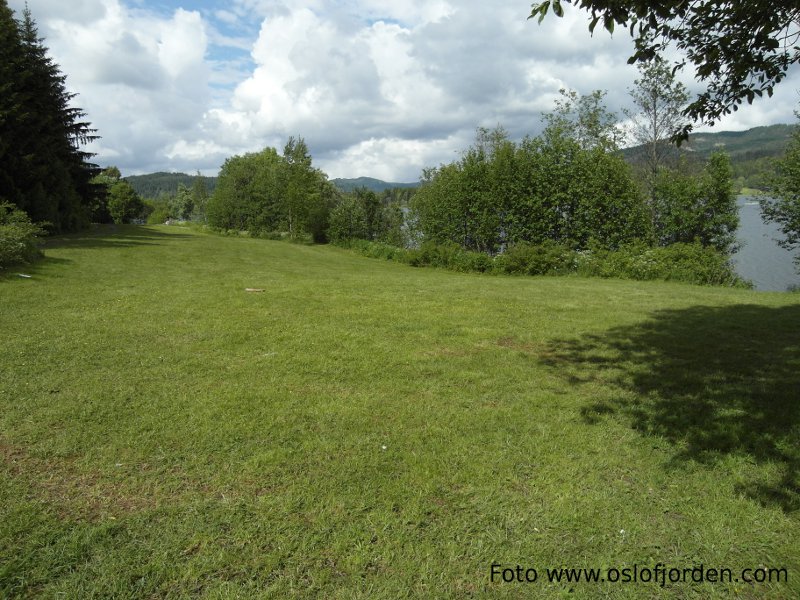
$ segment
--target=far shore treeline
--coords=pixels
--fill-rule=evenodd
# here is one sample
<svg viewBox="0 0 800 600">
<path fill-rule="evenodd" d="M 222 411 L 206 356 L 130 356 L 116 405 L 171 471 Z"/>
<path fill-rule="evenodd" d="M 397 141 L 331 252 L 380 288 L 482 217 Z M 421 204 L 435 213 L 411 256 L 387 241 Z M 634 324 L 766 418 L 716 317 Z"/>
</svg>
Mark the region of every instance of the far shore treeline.
<svg viewBox="0 0 800 600">
<path fill-rule="evenodd" d="M 335 243 L 372 256 L 466 271 L 534 274 L 577 274 L 650 279 L 672 279 L 704 284 L 747 285 L 734 274 L 729 258 L 735 253 L 738 216 L 734 188 L 755 181 L 775 197 L 762 200 L 763 215 L 781 226 L 786 248 L 800 245 L 800 138 L 794 130 L 783 158 L 776 161 L 738 149 L 738 165 L 758 163 L 756 171 L 735 178 L 728 153 L 712 152 L 702 161 L 668 143 L 670 132 L 685 126 L 683 113 L 687 92 L 660 59 L 643 67 L 631 95 L 637 110 L 626 112 L 628 132 L 604 104 L 604 91 L 583 95 L 563 89 L 551 112 L 543 116 L 543 133 L 514 142 L 503 128 L 478 128 L 474 143 L 456 161 L 424 169 L 418 187 L 397 187 L 377 192 L 349 181 L 345 192 L 314 165 L 307 143 L 302 137 L 290 137 L 281 151 L 271 148 L 226 159 L 217 178 L 164 173 L 149 177 L 146 198 L 113 166 L 100 170 L 81 147 L 96 138 L 81 109 L 69 107 L 74 95 L 66 92 L 65 77 L 48 56 L 29 10 L 19 20 L 3 1 L 0 5 L 0 230 L 0 267 L 32 260 L 39 254 L 35 240 L 41 235 L 77 231 L 94 223 L 189 223 L 215 231 L 312 243 Z M 636 142 L 635 149 L 621 150 L 623 138 Z M 176 184 L 174 194 L 163 191 Z"/>
</svg>

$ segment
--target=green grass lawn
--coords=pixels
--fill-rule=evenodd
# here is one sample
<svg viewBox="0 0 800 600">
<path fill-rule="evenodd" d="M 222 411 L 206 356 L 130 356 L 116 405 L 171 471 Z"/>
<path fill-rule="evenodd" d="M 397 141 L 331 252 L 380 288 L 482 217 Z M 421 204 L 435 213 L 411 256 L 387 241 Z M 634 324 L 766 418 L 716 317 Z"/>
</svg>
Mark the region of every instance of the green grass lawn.
<svg viewBox="0 0 800 600">
<path fill-rule="evenodd" d="M 175 227 L 127 227 L 49 241 L 45 261 L 0 278 L 0 597 L 91 598 L 506 598 L 535 597 L 796 598 L 800 596 L 800 296 L 661 283 L 576 278 L 518 278 L 460 274 L 366 259 L 336 248 L 207 235 Z M 730 568 L 737 579 L 743 569 L 785 568 L 789 583 L 550 583 L 546 568 L 653 568 L 660 562 L 668 568 Z M 491 582 L 491 563 L 538 569 L 535 583 Z"/>
</svg>

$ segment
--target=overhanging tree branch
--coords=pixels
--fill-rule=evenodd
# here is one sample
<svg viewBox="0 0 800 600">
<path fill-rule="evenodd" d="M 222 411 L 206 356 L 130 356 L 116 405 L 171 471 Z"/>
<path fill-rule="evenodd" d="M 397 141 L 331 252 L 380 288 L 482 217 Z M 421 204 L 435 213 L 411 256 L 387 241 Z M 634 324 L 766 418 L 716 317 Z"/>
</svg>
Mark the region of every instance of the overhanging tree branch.
<svg viewBox="0 0 800 600">
<path fill-rule="evenodd" d="M 685 108 L 684 114 L 693 121 L 713 125 L 716 120 L 736 110 L 745 100 L 751 104 L 756 97 L 773 94 L 774 87 L 784 79 L 790 66 L 800 61 L 800 4 L 795 0 L 780 2 L 766 0 L 563 0 L 590 13 L 589 31 L 593 32 L 598 23 L 602 22 L 605 29 L 612 33 L 617 25 L 625 26 L 636 44 L 628 63 L 650 63 L 672 45 L 685 54 L 685 59 L 674 63 L 673 72 L 692 65 L 699 80 L 707 83 L 707 89 Z M 563 16 L 562 0 L 544 0 L 532 6 L 530 18 L 537 17 L 540 23 L 551 9 L 556 16 Z M 688 138 L 692 123 L 672 133 L 673 141 L 679 142 Z"/>
</svg>

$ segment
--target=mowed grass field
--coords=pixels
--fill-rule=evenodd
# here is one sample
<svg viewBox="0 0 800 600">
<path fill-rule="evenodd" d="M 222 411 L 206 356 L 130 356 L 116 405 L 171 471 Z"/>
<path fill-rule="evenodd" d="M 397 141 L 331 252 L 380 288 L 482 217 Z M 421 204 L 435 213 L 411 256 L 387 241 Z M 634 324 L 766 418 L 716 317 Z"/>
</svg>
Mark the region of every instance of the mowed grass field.
<svg viewBox="0 0 800 600">
<path fill-rule="evenodd" d="M 795 598 L 800 597 L 800 296 L 661 283 L 590 279 L 497 277 L 419 269 L 360 257 L 341 249 L 200 234 L 184 228 L 129 226 L 51 240 L 42 263 L 0 277 L 0 597 L 87 598 Z M 789 582 L 550 582 L 547 568 L 654 569 L 659 562 L 668 568 L 728 568 L 738 580 L 743 569 L 784 569 Z M 538 570 L 535 583 L 492 581 L 491 564 Z"/>
</svg>

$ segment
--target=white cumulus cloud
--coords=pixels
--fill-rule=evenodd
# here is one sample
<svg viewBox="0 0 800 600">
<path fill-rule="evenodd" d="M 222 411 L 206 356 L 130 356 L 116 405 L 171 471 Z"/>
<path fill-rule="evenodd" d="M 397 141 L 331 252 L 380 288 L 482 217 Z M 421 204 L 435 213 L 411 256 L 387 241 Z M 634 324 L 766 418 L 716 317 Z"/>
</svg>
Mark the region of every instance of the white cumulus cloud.
<svg viewBox="0 0 800 600">
<path fill-rule="evenodd" d="M 280 149 L 290 135 L 305 137 L 316 163 L 334 177 L 373 176 L 395 181 L 416 181 L 423 168 L 451 160 L 470 143 L 477 126 L 503 125 L 516 138 L 541 131 L 541 113 L 551 109 L 561 87 L 588 93 L 595 89 L 608 90 L 607 103 L 617 113 L 630 104 L 628 92 L 638 72 L 626 62 L 634 47 L 626 31 L 589 35 L 587 13 L 566 5 L 563 20 L 549 15 L 542 25 L 527 19 L 531 2 L 476 0 L 177 0 L 167 10 L 162 2 L 140 0 L 29 0 L 29 6 L 54 56 L 102 139 L 93 146 L 100 164 L 117 164 L 125 173 L 176 170 L 214 174 L 227 156 L 274 146 Z M 778 122 L 793 122 L 800 77 L 795 67 L 772 99 L 759 101 L 722 120 L 715 129 L 739 129 Z M 21 13 L 25 0 L 10 0 L 11 8 Z M 693 92 L 702 89 L 694 81 L 684 79 Z"/>
</svg>

